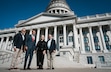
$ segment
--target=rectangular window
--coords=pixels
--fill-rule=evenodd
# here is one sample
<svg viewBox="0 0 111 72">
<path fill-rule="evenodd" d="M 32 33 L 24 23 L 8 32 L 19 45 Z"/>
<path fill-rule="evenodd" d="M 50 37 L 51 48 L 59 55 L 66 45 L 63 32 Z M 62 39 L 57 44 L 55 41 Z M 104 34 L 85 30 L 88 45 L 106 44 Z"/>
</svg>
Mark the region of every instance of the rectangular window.
<svg viewBox="0 0 111 72">
<path fill-rule="evenodd" d="M 99 45 L 95 45 L 95 49 L 98 51 L 100 51 L 100 46 Z"/>
<path fill-rule="evenodd" d="M 99 61 L 102 63 L 106 62 L 105 61 L 104 56 L 99 56 Z"/>
<path fill-rule="evenodd" d="M 88 56 L 87 59 L 88 64 L 93 64 L 92 56 Z"/>
<path fill-rule="evenodd" d="M 73 42 L 73 36 L 69 36 L 69 42 Z"/>
</svg>

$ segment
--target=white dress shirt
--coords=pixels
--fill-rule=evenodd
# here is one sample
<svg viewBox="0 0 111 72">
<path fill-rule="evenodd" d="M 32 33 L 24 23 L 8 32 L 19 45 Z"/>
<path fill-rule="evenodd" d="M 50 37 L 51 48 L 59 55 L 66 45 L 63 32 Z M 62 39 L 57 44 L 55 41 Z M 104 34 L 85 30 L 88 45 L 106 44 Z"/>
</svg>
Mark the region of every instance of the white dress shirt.
<svg viewBox="0 0 111 72">
<path fill-rule="evenodd" d="M 25 37 L 24 36 L 21 32 L 22 38 L 24 41 Z"/>
<path fill-rule="evenodd" d="M 50 39 L 47 44 L 48 48 L 49 50 L 50 48 L 52 39 Z"/>
</svg>

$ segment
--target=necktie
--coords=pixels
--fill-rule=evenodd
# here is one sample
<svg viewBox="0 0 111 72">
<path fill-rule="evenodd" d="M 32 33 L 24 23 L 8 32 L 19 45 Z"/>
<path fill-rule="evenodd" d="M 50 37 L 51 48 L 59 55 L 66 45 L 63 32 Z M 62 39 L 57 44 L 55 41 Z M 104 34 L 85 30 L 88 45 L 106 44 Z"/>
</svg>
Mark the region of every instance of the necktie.
<svg viewBox="0 0 111 72">
<path fill-rule="evenodd" d="M 36 40 L 35 39 L 33 35 L 32 37 L 32 41 Z"/>
</svg>

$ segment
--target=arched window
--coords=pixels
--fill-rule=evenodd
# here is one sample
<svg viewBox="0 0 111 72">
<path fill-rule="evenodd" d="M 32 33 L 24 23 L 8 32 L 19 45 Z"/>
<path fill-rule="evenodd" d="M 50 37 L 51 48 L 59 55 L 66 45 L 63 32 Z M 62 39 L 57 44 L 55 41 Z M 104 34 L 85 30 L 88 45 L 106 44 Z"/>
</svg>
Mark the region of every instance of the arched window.
<svg viewBox="0 0 111 72">
<path fill-rule="evenodd" d="M 88 37 L 84 37 L 84 42 L 87 43 L 89 42 Z"/>
<path fill-rule="evenodd" d="M 100 46 L 99 45 L 95 45 L 95 49 L 98 51 L 100 51 Z"/>
<path fill-rule="evenodd" d="M 90 47 L 89 46 L 85 46 L 85 51 L 88 51 L 86 52 L 90 51 Z"/>
<path fill-rule="evenodd" d="M 94 36 L 93 38 L 95 43 L 99 42 L 99 40 L 97 36 Z"/>
<path fill-rule="evenodd" d="M 104 35 L 105 42 L 109 42 L 109 38 L 108 35 Z"/>
<path fill-rule="evenodd" d="M 111 50 L 111 45 L 108 44 L 110 43 L 106 43 L 106 48 L 109 50 Z"/>
</svg>

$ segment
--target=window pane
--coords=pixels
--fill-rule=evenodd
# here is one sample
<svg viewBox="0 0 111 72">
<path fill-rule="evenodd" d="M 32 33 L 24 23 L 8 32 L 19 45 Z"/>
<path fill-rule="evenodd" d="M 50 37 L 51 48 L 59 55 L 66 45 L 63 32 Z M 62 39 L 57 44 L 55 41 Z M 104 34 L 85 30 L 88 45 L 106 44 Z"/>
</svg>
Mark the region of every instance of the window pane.
<svg viewBox="0 0 111 72">
<path fill-rule="evenodd" d="M 109 50 L 111 50 L 111 45 L 108 44 L 110 43 L 106 43 L 106 48 Z"/>
<path fill-rule="evenodd" d="M 87 43 L 88 43 L 89 39 L 88 41 L 88 37 L 84 37 L 84 42 Z"/>
<path fill-rule="evenodd" d="M 93 64 L 93 61 L 91 56 L 88 56 L 87 59 L 88 64 Z"/>
<path fill-rule="evenodd" d="M 73 42 L 73 36 L 69 36 L 69 42 Z"/>
<path fill-rule="evenodd" d="M 60 37 L 60 43 L 63 42 L 63 37 Z"/>
<path fill-rule="evenodd" d="M 95 45 L 95 49 L 98 51 L 100 51 L 100 46 L 99 45 Z"/>
<path fill-rule="evenodd" d="M 96 35 L 94 38 L 94 42 L 96 43 L 99 42 L 98 37 Z"/>
<path fill-rule="evenodd" d="M 102 63 L 106 62 L 105 61 L 104 56 L 99 56 L 99 61 Z"/>
<path fill-rule="evenodd" d="M 85 51 L 90 51 L 90 47 L 89 46 L 85 46 Z"/>
<path fill-rule="evenodd" d="M 109 37 L 106 35 L 104 35 L 105 42 L 109 42 Z"/>
</svg>

